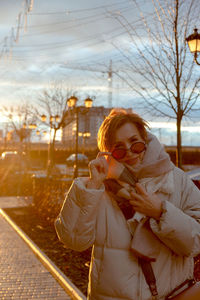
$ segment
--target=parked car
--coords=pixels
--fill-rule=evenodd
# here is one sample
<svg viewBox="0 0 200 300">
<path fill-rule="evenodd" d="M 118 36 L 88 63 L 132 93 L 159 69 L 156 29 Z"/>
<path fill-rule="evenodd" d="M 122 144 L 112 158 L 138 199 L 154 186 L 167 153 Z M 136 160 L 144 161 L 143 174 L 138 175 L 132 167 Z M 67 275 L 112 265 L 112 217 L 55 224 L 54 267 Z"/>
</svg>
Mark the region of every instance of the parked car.
<svg viewBox="0 0 200 300">
<path fill-rule="evenodd" d="M 83 154 L 79 153 L 78 154 L 78 176 L 88 176 L 89 172 L 88 167 L 89 160 L 87 156 Z M 76 156 L 75 153 L 72 153 L 66 160 L 66 164 L 67 168 L 66 172 L 67 176 L 73 177 L 74 172 L 74 168 L 76 160 Z"/>
<path fill-rule="evenodd" d="M 78 160 L 78 164 L 81 165 L 88 165 L 89 161 L 88 157 L 86 155 L 79 153 L 77 155 Z M 74 153 L 70 155 L 66 160 L 66 164 L 69 165 L 74 165 L 76 158 L 76 154 Z"/>
<path fill-rule="evenodd" d="M 16 151 L 6 151 L 2 153 L 0 157 L 0 165 L 4 167 L 11 167 L 15 169 L 19 168 L 20 167 L 24 168 L 26 164 L 25 159 L 24 153 L 20 154 Z"/>
<path fill-rule="evenodd" d="M 17 151 L 6 151 L 2 153 L 0 158 L 2 162 L 3 161 L 12 161 L 18 158 L 19 155 Z"/>
<path fill-rule="evenodd" d="M 11 178 L 10 177 L 16 176 L 19 178 L 18 174 L 19 175 L 24 174 L 27 172 L 27 167 L 26 158 L 24 154 L 20 153 L 20 154 L 16 151 L 4 151 L 0 156 L 0 178 L 11 182 Z"/>
<path fill-rule="evenodd" d="M 19 156 L 21 155 L 16 151 L 6 151 L 2 153 L 0 157 L 0 161 L 1 165 L 14 164 L 12 165 L 17 164 L 18 164 L 23 160 L 23 156 Z"/>
</svg>

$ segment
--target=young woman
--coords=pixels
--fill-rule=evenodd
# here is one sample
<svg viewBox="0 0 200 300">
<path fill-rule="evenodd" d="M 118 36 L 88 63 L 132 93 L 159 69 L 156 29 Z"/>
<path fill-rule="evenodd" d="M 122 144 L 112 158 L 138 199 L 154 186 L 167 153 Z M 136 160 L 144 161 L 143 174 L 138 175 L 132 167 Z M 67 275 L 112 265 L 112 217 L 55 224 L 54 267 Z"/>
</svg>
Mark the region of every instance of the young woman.
<svg viewBox="0 0 200 300">
<path fill-rule="evenodd" d="M 173 165 L 164 149 L 155 136 L 149 133 L 147 124 L 141 117 L 134 113 L 127 113 L 123 111 L 112 111 L 108 117 L 104 120 L 99 130 L 98 137 L 99 155 L 89 164 L 90 178 L 76 178 L 69 191 L 59 215 L 55 223 L 57 233 L 61 241 L 70 248 L 78 251 L 82 251 L 93 246 L 90 268 L 88 291 L 88 299 L 97 300 L 125 299 L 134 300 L 162 299 L 174 289 L 186 280 L 193 278 L 193 259 L 200 251 L 200 192 L 184 172 Z"/>
</svg>

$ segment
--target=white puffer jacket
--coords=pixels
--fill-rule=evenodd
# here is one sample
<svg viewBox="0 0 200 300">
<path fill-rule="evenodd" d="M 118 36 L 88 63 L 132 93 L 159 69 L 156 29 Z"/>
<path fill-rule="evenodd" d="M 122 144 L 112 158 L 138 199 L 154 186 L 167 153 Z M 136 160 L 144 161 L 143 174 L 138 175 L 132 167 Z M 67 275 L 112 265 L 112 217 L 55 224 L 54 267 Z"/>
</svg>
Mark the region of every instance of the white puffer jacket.
<svg viewBox="0 0 200 300">
<path fill-rule="evenodd" d="M 69 191 L 61 211 L 55 223 L 57 233 L 61 241 L 70 248 L 78 251 L 82 251 L 93 246 L 89 278 L 88 299 L 93 300 L 147 300 L 151 299 L 151 294 L 136 257 L 130 252 L 131 236 L 127 222 L 115 201 L 108 196 L 103 186 L 100 190 L 87 189 L 85 185 L 87 178 L 78 178 L 74 182 Z M 172 172 L 173 174 L 173 189 L 169 193 L 161 191 L 156 192 L 164 204 L 164 211 L 159 222 L 151 218 L 150 223 L 151 229 L 158 238 L 159 242 L 157 248 L 157 259 L 152 264 L 153 269 L 156 277 L 159 299 L 164 299 L 164 296 L 186 279 L 193 277 L 193 256 L 197 255 L 200 251 L 200 192 L 184 172 L 175 167 Z"/>
</svg>

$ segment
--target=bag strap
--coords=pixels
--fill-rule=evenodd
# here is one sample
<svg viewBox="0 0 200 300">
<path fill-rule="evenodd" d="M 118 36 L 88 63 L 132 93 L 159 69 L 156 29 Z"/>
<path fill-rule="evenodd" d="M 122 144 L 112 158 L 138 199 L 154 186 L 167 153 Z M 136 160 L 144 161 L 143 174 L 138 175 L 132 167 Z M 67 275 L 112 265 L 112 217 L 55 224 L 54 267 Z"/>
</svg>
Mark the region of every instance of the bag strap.
<svg viewBox="0 0 200 300">
<path fill-rule="evenodd" d="M 152 299 L 154 299 L 156 300 L 158 295 L 156 283 L 156 279 L 150 262 L 138 257 L 138 261 L 140 265 L 144 275 L 146 281 L 150 289 L 152 295 Z"/>
<path fill-rule="evenodd" d="M 192 286 L 196 283 L 195 279 L 188 279 L 186 280 L 177 287 L 170 292 L 166 297 L 165 300 L 168 300 L 172 298 L 180 293 L 184 291 L 188 288 Z"/>
</svg>

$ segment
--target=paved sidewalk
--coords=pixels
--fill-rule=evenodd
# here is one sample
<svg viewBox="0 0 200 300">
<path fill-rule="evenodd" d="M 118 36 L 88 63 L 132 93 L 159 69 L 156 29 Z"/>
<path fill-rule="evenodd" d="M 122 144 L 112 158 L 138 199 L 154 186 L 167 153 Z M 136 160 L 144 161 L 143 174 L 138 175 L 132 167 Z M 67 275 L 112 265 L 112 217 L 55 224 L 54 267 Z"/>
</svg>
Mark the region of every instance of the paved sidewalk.
<svg viewBox="0 0 200 300">
<path fill-rule="evenodd" d="M 45 299 L 49 300 L 54 299 L 62 300 L 75 299 L 73 296 L 72 299 L 54 278 L 50 272 L 46 269 L 27 244 L 25 242 L 17 233 L 4 217 L 0 213 L 0 299 L 12 299 L 16 300 L 21 299 Z M 24 200 L 16 197 L 8 198 L 4 198 L 0 197 L 0 208 L 7 207 L 24 205 Z"/>
</svg>

